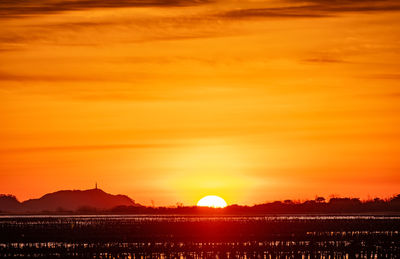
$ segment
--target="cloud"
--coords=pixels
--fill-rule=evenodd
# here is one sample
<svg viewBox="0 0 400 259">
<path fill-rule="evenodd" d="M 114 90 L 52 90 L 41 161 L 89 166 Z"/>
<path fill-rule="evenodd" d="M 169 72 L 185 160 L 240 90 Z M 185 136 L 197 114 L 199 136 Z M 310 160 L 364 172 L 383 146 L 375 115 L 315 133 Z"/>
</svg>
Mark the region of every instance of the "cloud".
<svg viewBox="0 0 400 259">
<path fill-rule="evenodd" d="M 119 1 L 69 0 L 53 1 L 49 0 L 25 1 L 9 0 L 0 2 L 0 19 L 14 17 L 26 17 L 34 15 L 41 15 L 65 11 L 82 10 L 87 10 L 95 8 L 162 7 L 173 7 L 202 5 L 209 4 L 199 12 L 156 16 L 151 15 L 138 17 L 134 16 L 110 17 L 103 19 L 81 17 L 77 20 L 57 21 L 19 25 L 9 28 L 4 25 L 3 32 L 0 36 L 0 47 L 5 53 L 10 46 L 15 49 L 27 47 L 26 45 L 36 41 L 43 45 L 60 45 L 76 46 L 97 45 L 106 42 L 115 42 L 138 43 L 155 41 L 184 40 L 221 37 L 225 37 L 237 33 L 229 30 L 231 24 L 224 22 L 244 19 L 263 18 L 279 19 L 312 18 L 336 16 L 345 12 L 363 12 L 400 11 L 400 2 L 393 0 L 311 0 L 307 1 L 297 0 L 283 0 L 273 7 L 270 2 L 254 2 L 250 1 L 234 2 L 227 0 L 126 0 Z M 85 37 L 92 34 L 101 34 L 103 37 Z M 114 31 L 120 31 L 119 37 L 115 37 Z M 135 34 L 130 33 L 134 30 Z"/>
<path fill-rule="evenodd" d="M 302 7 L 280 7 L 278 8 L 256 8 L 248 9 L 232 10 L 221 14 L 221 17 L 234 19 L 257 18 L 285 18 L 306 17 L 322 17 L 326 16 L 325 14 L 317 13 L 310 10 L 305 9 Z"/>
<path fill-rule="evenodd" d="M 34 74 L 36 75 L 22 74 L 18 74 L 2 72 L 0 70 L 0 81 L 8 81 L 31 82 L 70 82 L 87 81 L 91 81 L 95 82 L 100 81 L 100 82 L 107 81 L 113 81 L 111 82 L 119 81 L 123 81 L 122 79 L 118 80 L 115 78 L 110 78 L 105 75 L 102 76 L 98 75 L 69 75 L 71 76 L 66 75 L 62 75 L 56 74 L 52 75 Z"/>
<path fill-rule="evenodd" d="M 0 52 L 6 52 L 19 51 L 20 49 L 21 48 L 9 47 L 0 47 Z"/>
<path fill-rule="evenodd" d="M 227 11 L 220 14 L 220 16 L 234 19 L 255 18 L 272 18 L 276 17 L 280 18 L 313 17 L 326 17 L 338 15 L 338 14 L 348 12 L 366 12 L 389 11 L 400 11 L 400 5 L 399 1 L 389 0 L 338 0 L 334 1 L 330 0 L 314 0 L 308 1 L 290 0 L 286 3 L 292 4 L 294 6 L 274 7 L 263 7 L 233 10 Z"/>
<path fill-rule="evenodd" d="M 400 74 L 393 73 L 393 74 L 388 73 L 386 74 L 374 74 L 369 76 L 369 78 L 378 79 L 396 80 L 400 80 Z"/>
<path fill-rule="evenodd" d="M 307 1 L 299 0 L 281 0 L 282 6 L 273 7 L 267 2 L 258 2 L 257 8 L 245 8 L 248 6 L 254 6 L 254 2 L 246 1 L 233 3 L 229 1 L 219 0 L 118 0 L 114 1 L 102 0 L 97 1 L 93 0 L 60 0 L 56 1 L 46 0 L 27 0 L 25 1 L 15 0 L 0 1 L 0 18 L 13 18 L 62 12 L 65 11 L 73 11 L 100 8 L 118 8 L 141 7 L 176 7 L 193 6 L 216 3 L 222 4 L 229 3 L 227 6 L 232 6 L 236 9 L 225 11 L 216 16 L 237 19 L 255 17 L 284 17 L 288 18 L 293 17 L 325 17 L 344 12 L 362 12 L 385 11 L 396 11 L 400 10 L 400 3 L 395 0 L 311 0 Z M 248 4 L 253 2 L 253 5 Z"/>
<path fill-rule="evenodd" d="M 111 44 L 119 44 L 123 42 L 127 44 L 134 43 L 145 43 L 149 42 L 185 40 L 222 37 L 229 36 L 231 32 L 217 22 L 219 18 L 203 11 L 187 14 L 183 11 L 171 14 L 163 13 L 160 15 L 156 15 L 149 12 L 148 15 L 138 16 L 125 14 L 115 17 L 111 15 L 103 17 L 89 17 L 83 16 L 69 17 L 66 19 L 53 18 L 40 22 L 32 22 L 29 20 L 23 20 L 18 23 L 9 22 L 10 26 L 4 26 L 0 30 L 0 49 L 4 49 L 5 53 L 9 47 L 16 49 L 29 49 L 32 45 L 37 44 L 43 46 L 47 45 L 51 46 L 103 46 Z"/>
<path fill-rule="evenodd" d="M 289 0 L 289 2 L 294 3 L 306 3 L 305 5 L 297 7 L 299 9 L 308 10 L 316 12 L 332 13 L 351 12 L 358 12 L 381 11 L 395 11 L 400 10 L 400 3 L 396 0 L 311 0 L 307 1 L 297 0 Z"/>
<path fill-rule="evenodd" d="M 59 0 L 55 1 L 47 0 L 27 0 L 25 1 L 15 0 L 0 1 L 0 18 L 18 18 L 35 15 L 41 15 L 66 11 L 72 11 L 85 10 L 99 8 L 118 8 L 141 7 L 178 7 L 193 6 L 216 3 L 224 5 L 225 1 L 233 9 L 218 13 L 216 16 L 224 18 L 240 19 L 247 18 L 271 18 L 276 17 L 285 18 L 308 17 L 326 17 L 335 15 L 345 12 L 364 12 L 387 11 L 400 11 L 400 3 L 395 0 L 311 0 L 307 1 L 299 0 L 281 0 L 281 6 L 275 7 L 271 7 L 270 2 L 253 2 L 249 1 L 235 2 L 220 0 L 118 0 L 114 1 L 102 0 L 97 1 L 93 0 Z M 254 8 L 247 8 L 250 6 L 257 6 Z"/>
<path fill-rule="evenodd" d="M 12 18 L 33 15 L 38 15 L 68 11 L 83 10 L 97 8 L 114 8 L 137 7 L 169 7 L 190 6 L 203 4 L 211 2 L 208 0 L 115 0 L 111 1 L 107 0 L 60 0 L 56 1 L 52 0 L 27 0 L 23 1 L 17 0 L 5 0 L 0 2 L 0 17 L 5 18 Z"/>
<path fill-rule="evenodd" d="M 165 148 L 169 148 L 177 145 L 165 144 L 110 144 L 108 145 L 88 145 L 66 146 L 56 146 L 36 147 L 14 148 L 4 149 L 0 149 L 0 153 L 20 153 L 39 152 L 62 151 L 82 151 L 99 150 L 122 149 L 148 149 Z"/>
<path fill-rule="evenodd" d="M 347 63 L 347 62 L 340 59 L 334 58 L 320 57 L 322 58 L 311 58 L 302 60 L 305 62 L 314 63 Z"/>
</svg>

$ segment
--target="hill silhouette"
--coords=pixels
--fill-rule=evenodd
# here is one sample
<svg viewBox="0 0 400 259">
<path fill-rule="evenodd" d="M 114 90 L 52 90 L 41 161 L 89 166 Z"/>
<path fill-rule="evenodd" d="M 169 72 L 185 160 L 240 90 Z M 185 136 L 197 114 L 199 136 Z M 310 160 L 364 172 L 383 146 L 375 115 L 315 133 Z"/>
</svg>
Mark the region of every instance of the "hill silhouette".
<svg viewBox="0 0 400 259">
<path fill-rule="evenodd" d="M 0 196 L 0 211 L 7 212 L 28 212 L 35 213 L 47 211 L 80 211 L 107 210 L 119 206 L 139 206 L 132 199 L 125 195 L 115 195 L 109 194 L 100 189 L 91 189 L 87 190 L 63 190 L 47 194 L 37 199 L 31 199 L 20 203 L 14 196 L 8 195 L 4 195 Z"/>
<path fill-rule="evenodd" d="M 15 196 L 11 195 L 6 195 L 2 194 L 1 196 L 0 194 L 0 211 L 18 211 L 20 210 L 22 205 L 21 204 L 16 198 Z"/>
</svg>

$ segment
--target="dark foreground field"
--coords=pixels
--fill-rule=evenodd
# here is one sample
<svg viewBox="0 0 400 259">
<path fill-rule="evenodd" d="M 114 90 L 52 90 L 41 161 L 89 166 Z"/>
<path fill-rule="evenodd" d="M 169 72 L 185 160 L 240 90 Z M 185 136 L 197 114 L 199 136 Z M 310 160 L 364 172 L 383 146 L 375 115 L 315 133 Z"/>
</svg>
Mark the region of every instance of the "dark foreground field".
<svg viewBox="0 0 400 259">
<path fill-rule="evenodd" d="M 58 257 L 69 258 L 73 257 L 90 258 L 400 258 L 400 217 L 354 217 L 350 216 L 338 217 L 333 216 L 319 217 L 197 217 L 186 216 L 69 216 L 39 217 L 0 217 L 0 257 Z"/>
</svg>

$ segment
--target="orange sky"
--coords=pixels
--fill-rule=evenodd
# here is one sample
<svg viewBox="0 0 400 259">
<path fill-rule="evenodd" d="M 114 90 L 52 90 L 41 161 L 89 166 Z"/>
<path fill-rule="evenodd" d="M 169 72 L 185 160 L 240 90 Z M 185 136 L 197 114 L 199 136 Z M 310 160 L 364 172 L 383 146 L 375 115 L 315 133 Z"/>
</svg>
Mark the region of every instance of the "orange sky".
<svg viewBox="0 0 400 259">
<path fill-rule="evenodd" d="M 20 201 L 61 189 L 91 189 L 96 181 L 106 192 L 127 194 L 141 204 L 172 205 L 178 202 L 192 206 L 203 196 L 211 194 L 222 196 L 228 203 L 252 204 L 279 199 L 304 199 L 333 194 L 364 198 L 379 196 L 388 197 L 400 191 L 400 4 L 395 0 L 312 0 L 308 1 L 292 0 L 261 1 L 257 0 L 171 0 L 115 1 L 51 0 L 23 1 L 13 0 L 0 3 L 0 193 L 14 193 Z"/>
</svg>

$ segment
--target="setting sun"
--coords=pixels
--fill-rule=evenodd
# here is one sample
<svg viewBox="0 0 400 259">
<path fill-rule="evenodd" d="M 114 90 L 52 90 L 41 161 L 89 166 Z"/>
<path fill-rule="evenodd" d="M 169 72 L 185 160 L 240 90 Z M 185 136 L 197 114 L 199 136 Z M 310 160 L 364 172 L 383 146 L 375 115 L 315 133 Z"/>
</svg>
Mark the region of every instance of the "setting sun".
<svg viewBox="0 0 400 259">
<path fill-rule="evenodd" d="M 213 195 L 209 195 L 204 197 L 198 201 L 197 206 L 208 207 L 219 208 L 223 208 L 227 206 L 227 204 L 223 198 Z"/>
</svg>

